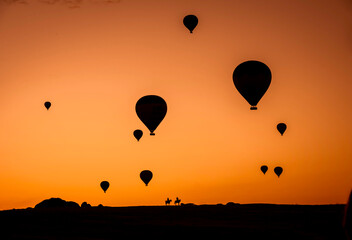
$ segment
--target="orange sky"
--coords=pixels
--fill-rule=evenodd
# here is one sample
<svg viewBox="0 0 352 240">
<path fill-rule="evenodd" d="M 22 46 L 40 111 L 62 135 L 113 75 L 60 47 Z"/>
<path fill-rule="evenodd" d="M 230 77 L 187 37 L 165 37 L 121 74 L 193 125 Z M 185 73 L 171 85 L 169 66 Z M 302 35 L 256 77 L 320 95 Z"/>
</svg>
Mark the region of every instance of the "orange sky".
<svg viewBox="0 0 352 240">
<path fill-rule="evenodd" d="M 78 202 L 116 206 L 139 205 L 161 205 L 167 197 L 197 204 L 211 204 L 232 202 L 247 203 L 331 204 L 345 202 L 352 187 L 351 111 L 352 39 L 352 3 L 346 0 L 285 1 L 281 0 L 257 1 L 124 0 L 118 1 L 88 0 L 75 5 L 70 1 L 47 1 L 33 0 L 26 3 L 12 3 L 8 0 L 0 1 L 0 209 L 31 207 L 46 198 L 57 197 Z M 257 60 L 266 63 L 272 71 L 272 82 L 267 92 L 259 103 L 257 111 L 249 111 L 249 105 L 236 90 L 232 80 L 232 73 L 237 65 L 248 60 Z M 168 105 L 168 113 L 152 137 L 135 113 L 135 104 L 141 96 L 153 94 L 163 97 Z M 183 17 L 189 14 L 197 15 L 200 23 L 191 35 L 182 23 Z M 151 170 L 155 175 L 147 188 L 139 178 L 139 172 L 145 169 Z M 275 130 L 278 122 L 287 122 L 288 128 L 283 137 Z M 141 140 L 137 143 L 132 134 L 137 127 L 145 132 Z M 98 184 L 103 180 L 109 180 L 110 187 L 105 195 Z M 273 172 L 275 166 L 282 166 L 284 171 L 279 179 Z M 263 163 L 270 168 L 265 176 L 259 171 Z M 51 100 L 52 106 L 48 112 L 42 104 Z"/>
</svg>

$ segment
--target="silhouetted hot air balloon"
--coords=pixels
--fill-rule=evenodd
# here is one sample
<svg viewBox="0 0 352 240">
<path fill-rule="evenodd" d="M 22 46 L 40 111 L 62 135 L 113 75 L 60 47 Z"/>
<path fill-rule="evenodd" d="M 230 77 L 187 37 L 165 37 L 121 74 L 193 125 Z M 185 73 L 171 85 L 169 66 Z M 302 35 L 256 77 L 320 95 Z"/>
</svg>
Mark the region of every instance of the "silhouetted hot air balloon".
<svg viewBox="0 0 352 240">
<path fill-rule="evenodd" d="M 48 101 L 44 103 L 44 107 L 45 106 L 48 111 L 51 106 L 51 102 Z"/>
<path fill-rule="evenodd" d="M 139 141 L 143 134 L 142 130 L 137 129 L 137 131 L 136 129 L 133 133 L 134 137 L 138 140 L 136 141 Z"/>
<path fill-rule="evenodd" d="M 186 27 L 187 27 L 191 34 L 193 30 L 194 30 L 198 23 L 198 18 L 196 16 L 192 15 L 188 15 L 184 17 L 183 22 Z"/>
<path fill-rule="evenodd" d="M 281 175 L 283 171 L 282 167 L 275 167 L 274 171 L 277 176 L 280 177 L 280 175 Z"/>
<path fill-rule="evenodd" d="M 286 130 L 287 127 L 285 123 L 279 123 L 277 126 L 277 130 L 279 131 L 282 136 Z"/>
<path fill-rule="evenodd" d="M 148 184 L 152 178 L 153 176 L 152 172 L 148 170 L 144 170 L 140 173 L 140 177 L 142 181 L 146 184 L 147 187 L 148 185 Z"/>
<path fill-rule="evenodd" d="M 268 167 L 266 165 L 262 165 L 264 166 L 260 166 L 262 167 L 260 168 L 264 175 L 265 175 L 266 171 L 267 173 Z"/>
<path fill-rule="evenodd" d="M 145 125 L 150 131 L 150 135 L 155 135 L 154 131 L 165 117 L 167 110 L 167 105 L 163 98 L 160 97 L 155 95 L 148 95 L 139 99 L 137 103 L 136 104 L 136 111 L 137 115 L 139 118 Z"/>
<path fill-rule="evenodd" d="M 105 194 L 107 190 L 108 189 L 110 184 L 109 183 L 108 181 L 102 181 L 100 184 L 100 185 L 103 190 Z"/>
<path fill-rule="evenodd" d="M 240 64 L 236 67 L 233 73 L 233 81 L 236 88 L 240 93 L 247 101 L 251 106 L 250 110 L 256 110 L 257 108 L 256 106 L 267 90 L 270 85 L 271 81 L 271 72 L 267 65 L 261 62 L 252 60 L 251 61 L 247 61 Z"/>
</svg>

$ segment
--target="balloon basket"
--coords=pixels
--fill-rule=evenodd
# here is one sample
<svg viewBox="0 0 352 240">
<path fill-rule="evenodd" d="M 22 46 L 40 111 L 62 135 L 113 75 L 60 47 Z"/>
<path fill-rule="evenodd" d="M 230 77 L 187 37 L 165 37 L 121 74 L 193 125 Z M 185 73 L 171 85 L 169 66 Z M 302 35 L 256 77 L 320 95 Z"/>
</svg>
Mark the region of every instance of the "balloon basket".
<svg viewBox="0 0 352 240">
<path fill-rule="evenodd" d="M 155 136 L 155 133 L 150 133 L 151 136 Z"/>
<path fill-rule="evenodd" d="M 256 106 L 252 106 L 251 105 L 250 110 L 257 110 L 257 107 Z"/>
</svg>

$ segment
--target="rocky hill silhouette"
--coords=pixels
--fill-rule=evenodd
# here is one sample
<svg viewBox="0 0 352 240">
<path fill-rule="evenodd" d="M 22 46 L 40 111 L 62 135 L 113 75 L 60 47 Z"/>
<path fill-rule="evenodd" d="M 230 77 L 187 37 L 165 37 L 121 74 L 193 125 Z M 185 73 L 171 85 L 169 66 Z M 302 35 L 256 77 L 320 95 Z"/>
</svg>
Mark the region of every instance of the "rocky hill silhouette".
<svg viewBox="0 0 352 240">
<path fill-rule="evenodd" d="M 38 203 L 35 207 L 35 209 L 55 208 L 80 208 L 79 204 L 75 202 L 71 201 L 66 201 L 60 198 L 51 198 L 49 199 L 43 200 L 42 202 Z"/>
</svg>

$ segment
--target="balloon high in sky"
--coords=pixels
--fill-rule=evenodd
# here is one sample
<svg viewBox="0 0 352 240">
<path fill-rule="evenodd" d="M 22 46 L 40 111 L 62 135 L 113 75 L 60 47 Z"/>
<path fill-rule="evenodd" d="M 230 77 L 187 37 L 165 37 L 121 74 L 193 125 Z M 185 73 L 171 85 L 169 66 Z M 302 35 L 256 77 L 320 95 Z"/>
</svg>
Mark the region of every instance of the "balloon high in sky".
<svg viewBox="0 0 352 240">
<path fill-rule="evenodd" d="M 251 106 L 250 110 L 257 110 L 257 105 L 260 100 L 266 92 L 270 85 L 271 81 L 271 72 L 267 65 L 263 63 L 258 61 L 251 60 L 242 63 L 238 65 L 235 69 L 233 73 L 233 81 L 237 90 L 245 99 Z"/>
<path fill-rule="evenodd" d="M 251 1 L 205 0 L 175 1 L 156 0 L 150 1 L 133 0 L 123 1 L 88 0 L 79 2 L 79 7 L 69 7 L 79 1 L 55 1 L 27 0 L 25 5 L 18 1 L 0 1 L 0 210 L 33 207 L 45 197 L 61 196 L 67 200 L 107 206 L 162 205 L 167 197 L 180 197 L 186 202 L 198 204 L 213 204 L 230 202 L 249 203 L 256 202 L 286 204 L 326 204 L 345 203 L 352 184 L 352 151 L 351 147 L 352 123 L 352 88 L 351 47 L 352 5 L 346 0 L 324 1 L 255 0 Z M 148 110 L 154 104 L 147 104 L 143 108 L 149 114 L 137 116 L 136 105 L 137 101 L 147 95 L 158 96 L 163 99 L 158 117 Z M 182 21 L 186 15 L 195 15 L 199 21 L 192 34 Z M 147 188 L 138 175 L 142 169 L 152 169 L 154 176 Z M 105 195 L 98 184 L 106 178 L 114 186 Z M 281 121 L 288 125 L 283 138 L 275 127 Z M 138 143 L 132 134 L 137 128 L 145 132 Z M 278 179 L 273 169 L 278 165 L 285 170 Z M 249 61 L 261 62 L 239 68 L 238 75 L 235 69 Z M 264 175 L 259 168 L 264 164 L 270 168 Z M 269 82 L 269 67 L 271 76 L 268 89 L 257 87 Z M 44 104 L 45 100 L 53 103 L 47 112 Z M 259 64 L 264 71 L 251 71 Z M 244 79 L 250 79 L 253 84 L 248 87 Z"/>
<path fill-rule="evenodd" d="M 150 135 L 155 135 L 154 131 L 165 117 L 167 110 L 167 105 L 164 99 L 158 96 L 154 95 L 148 95 L 139 99 L 135 107 L 137 115 L 139 118 L 145 125 L 150 131 Z"/>
<path fill-rule="evenodd" d="M 153 176 L 152 172 L 149 170 L 143 170 L 140 174 L 140 175 L 141 180 L 146 184 L 144 185 L 148 186 L 148 184 L 152 178 Z"/>
<path fill-rule="evenodd" d="M 193 33 L 193 31 L 197 25 L 198 23 L 198 18 L 196 16 L 192 15 L 188 15 L 184 17 L 183 22 L 186 27 L 190 32 L 191 33 Z"/>
<path fill-rule="evenodd" d="M 262 165 L 264 166 L 260 166 L 262 167 L 260 168 L 264 175 L 265 175 L 266 171 L 267 173 L 268 167 L 266 165 Z"/>
<path fill-rule="evenodd" d="M 277 130 L 279 131 L 281 135 L 283 135 L 287 128 L 287 125 L 284 123 L 279 123 L 277 126 Z"/>
<path fill-rule="evenodd" d="M 108 188 L 109 188 L 110 184 L 108 181 L 102 181 L 100 184 L 100 185 L 103 190 L 105 194 Z"/>
<path fill-rule="evenodd" d="M 46 108 L 48 111 L 51 106 L 51 102 L 48 102 L 48 101 L 44 103 L 45 108 Z"/>
<path fill-rule="evenodd" d="M 139 129 L 138 129 L 134 131 L 133 133 L 134 137 L 138 140 L 136 141 L 139 141 L 143 135 L 143 131 Z"/>
<path fill-rule="evenodd" d="M 279 177 L 280 177 L 281 173 L 282 175 L 283 169 L 284 168 L 277 166 L 279 167 L 275 167 L 274 170 L 275 174 Z"/>
</svg>

